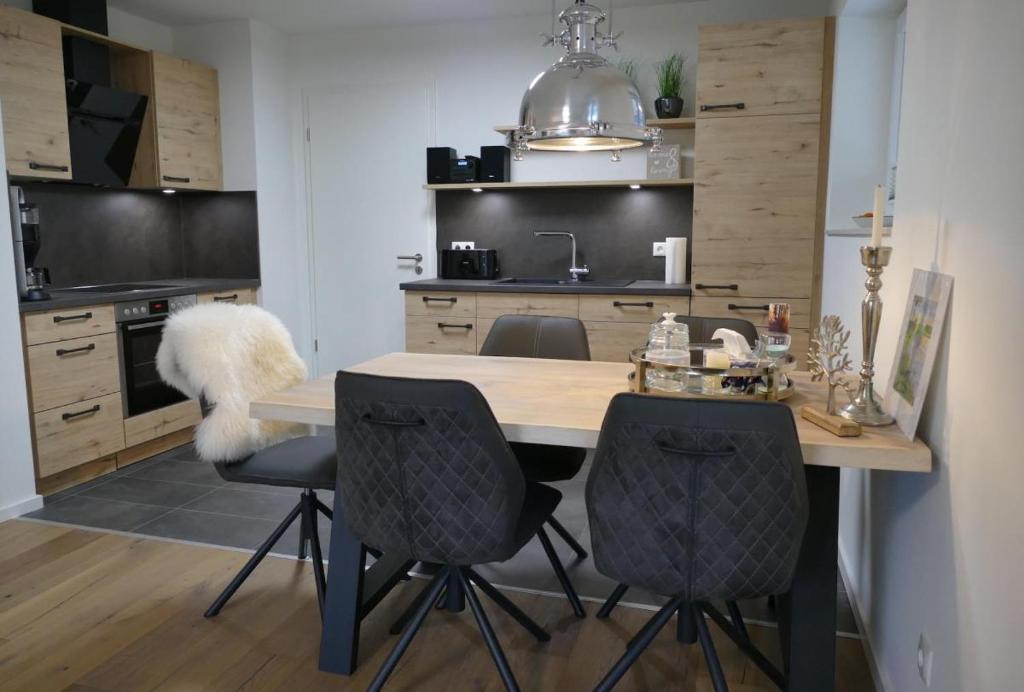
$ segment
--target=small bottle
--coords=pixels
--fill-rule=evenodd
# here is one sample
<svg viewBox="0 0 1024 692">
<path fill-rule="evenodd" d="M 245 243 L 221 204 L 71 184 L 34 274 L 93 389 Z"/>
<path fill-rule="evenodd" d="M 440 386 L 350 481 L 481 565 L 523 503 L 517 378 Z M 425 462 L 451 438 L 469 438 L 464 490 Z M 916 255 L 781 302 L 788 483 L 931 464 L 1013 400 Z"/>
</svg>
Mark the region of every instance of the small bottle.
<svg viewBox="0 0 1024 692">
<path fill-rule="evenodd" d="M 661 320 L 651 326 L 647 348 L 647 357 L 654 365 L 647 370 L 646 384 L 648 388 L 666 391 L 679 391 L 685 388 L 686 370 L 669 371 L 658 368 L 658 363 L 675 366 L 690 366 L 689 337 L 688 324 L 675 322 L 676 313 L 666 312 Z"/>
</svg>

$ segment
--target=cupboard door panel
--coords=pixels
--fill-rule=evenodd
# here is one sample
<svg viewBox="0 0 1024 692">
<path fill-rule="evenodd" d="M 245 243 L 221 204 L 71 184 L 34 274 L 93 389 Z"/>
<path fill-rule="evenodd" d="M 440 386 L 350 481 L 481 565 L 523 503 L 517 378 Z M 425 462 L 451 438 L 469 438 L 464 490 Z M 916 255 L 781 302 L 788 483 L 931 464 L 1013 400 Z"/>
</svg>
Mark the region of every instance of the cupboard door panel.
<svg viewBox="0 0 1024 692">
<path fill-rule="evenodd" d="M 32 409 L 36 412 L 64 405 L 75 403 L 120 391 L 120 379 L 117 338 L 114 333 L 27 347 L 27 361 L 32 399 Z"/>
<path fill-rule="evenodd" d="M 33 416 L 39 478 L 45 477 L 124 449 L 124 434 L 122 404 L 120 392 L 39 413 Z"/>
<path fill-rule="evenodd" d="M 159 166 L 159 185 L 187 189 L 219 190 L 222 186 L 222 164 L 218 73 L 213 68 L 190 61 L 153 52 L 153 78 L 154 82 Z"/>
<path fill-rule="evenodd" d="M 419 292 L 405 291 L 405 310 L 407 315 L 425 315 L 443 317 L 475 317 L 477 309 L 476 294 L 463 292 Z"/>
<path fill-rule="evenodd" d="M 197 295 L 197 303 L 200 304 L 225 302 L 242 305 L 257 304 L 256 295 L 256 289 L 252 288 L 245 288 L 241 289 L 234 289 L 217 292 L 208 292 Z"/>
<path fill-rule="evenodd" d="M 472 355 L 477 354 L 476 319 L 462 317 L 449 319 L 429 316 L 406 316 L 406 351 L 413 353 L 455 354 Z"/>
<path fill-rule="evenodd" d="M 774 302 L 790 304 L 790 328 L 809 329 L 811 301 L 807 299 L 778 298 L 768 297 L 755 300 L 739 298 L 695 297 L 692 303 L 692 311 L 695 316 L 737 318 L 745 319 L 760 327 L 766 327 L 768 314 L 767 305 Z"/>
<path fill-rule="evenodd" d="M 708 119 L 698 121 L 691 280 L 694 296 L 782 296 L 788 298 L 811 298 L 813 287 L 817 285 L 815 258 L 816 253 L 820 122 L 816 115 Z"/>
<path fill-rule="evenodd" d="M 570 294 L 553 294 L 529 293 L 517 294 L 495 293 L 478 293 L 477 298 L 477 317 L 496 318 L 506 314 L 518 314 L 577 317 L 579 313 L 579 296 Z"/>
<path fill-rule="evenodd" d="M 580 320 L 603 321 L 650 324 L 660 319 L 663 313 L 672 312 L 682 316 L 689 315 L 690 296 L 652 295 L 625 295 L 580 295 Z"/>
<path fill-rule="evenodd" d="M 37 344 L 115 332 L 114 305 L 102 305 L 97 306 L 76 307 L 40 312 L 27 313 L 23 316 L 24 324 L 25 342 L 28 347 Z"/>
<path fill-rule="evenodd" d="M 10 175 L 67 180 L 72 178 L 60 23 L 53 20 L 9 7 L 0 7 L 0 99 L 3 103 L 3 127 L 7 170 Z"/>
<path fill-rule="evenodd" d="M 831 80 L 834 24 L 831 18 L 753 22 L 720 26 L 706 26 L 699 29 L 699 58 L 697 80 L 697 118 L 709 118 L 788 114 L 817 114 L 822 111 L 823 85 Z"/>
<path fill-rule="evenodd" d="M 645 345 L 649 331 L 650 325 L 642 323 L 584 322 L 586 328 L 591 354 L 591 360 L 597 361 L 628 362 L 631 351 L 635 348 Z"/>
</svg>

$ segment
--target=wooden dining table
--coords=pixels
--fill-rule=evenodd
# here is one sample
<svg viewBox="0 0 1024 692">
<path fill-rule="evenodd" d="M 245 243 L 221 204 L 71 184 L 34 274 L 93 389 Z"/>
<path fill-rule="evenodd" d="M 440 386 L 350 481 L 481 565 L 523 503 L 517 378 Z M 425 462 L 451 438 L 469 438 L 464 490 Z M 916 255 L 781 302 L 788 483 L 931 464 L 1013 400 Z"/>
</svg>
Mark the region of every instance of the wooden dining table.
<svg viewBox="0 0 1024 692">
<path fill-rule="evenodd" d="M 793 409 L 807 477 L 809 518 L 791 591 L 776 598 L 787 690 L 808 692 L 834 689 L 838 554 L 839 468 L 857 468 L 885 472 L 929 472 L 932 468 L 932 452 L 919 440 L 908 440 L 896 427 L 866 428 L 860 437 L 838 437 L 799 417 L 799 408 L 807 403 L 824 410 L 827 391 L 824 384 L 812 382 L 807 372 L 790 373 L 796 392 L 784 402 Z M 464 380 L 480 389 L 509 441 L 595 448 L 607 407 L 614 396 L 629 389 L 627 376 L 634 368 L 629 363 L 401 353 L 393 353 L 352 366 L 348 371 L 399 377 Z M 321 670 L 350 675 L 357 665 L 360 621 L 415 565 L 405 556 L 383 555 L 365 570 L 366 548 L 345 527 L 340 492 L 335 492 L 329 557 L 330 565 L 319 662 Z M 334 374 L 253 400 L 249 409 L 252 417 L 327 426 L 335 425 Z"/>
</svg>

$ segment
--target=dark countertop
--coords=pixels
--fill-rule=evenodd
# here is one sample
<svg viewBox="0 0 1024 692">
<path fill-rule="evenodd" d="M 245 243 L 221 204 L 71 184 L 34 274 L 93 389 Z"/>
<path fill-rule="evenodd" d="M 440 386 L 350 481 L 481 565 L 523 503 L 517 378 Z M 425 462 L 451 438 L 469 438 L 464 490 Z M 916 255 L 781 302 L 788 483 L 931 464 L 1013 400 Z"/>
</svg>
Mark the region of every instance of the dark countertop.
<svg viewBox="0 0 1024 692">
<path fill-rule="evenodd" d="M 691 288 L 689 284 L 667 284 L 661 281 L 637 280 L 626 286 L 607 286 L 593 285 L 586 282 L 570 285 L 497 284 L 489 280 L 429 279 L 400 283 L 400 290 L 424 291 L 523 293 L 595 294 L 630 295 L 691 295 Z"/>
<path fill-rule="evenodd" d="M 152 284 L 160 287 L 151 289 L 117 293 L 71 292 L 55 288 L 50 291 L 52 298 L 44 301 L 20 302 L 19 309 L 22 313 L 44 311 L 72 307 L 109 304 L 216 291 L 260 287 L 260 279 L 215 279 L 189 278 L 131 282 L 141 284 Z"/>
</svg>

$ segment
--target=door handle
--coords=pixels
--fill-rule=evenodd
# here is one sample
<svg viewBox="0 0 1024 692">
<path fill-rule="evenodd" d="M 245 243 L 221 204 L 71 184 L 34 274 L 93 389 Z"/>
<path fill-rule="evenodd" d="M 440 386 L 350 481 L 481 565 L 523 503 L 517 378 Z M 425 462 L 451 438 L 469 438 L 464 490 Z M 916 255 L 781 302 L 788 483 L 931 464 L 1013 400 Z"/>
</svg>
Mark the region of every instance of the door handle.
<svg viewBox="0 0 1024 692">
<path fill-rule="evenodd" d="M 631 302 L 613 301 L 613 307 L 639 307 L 654 308 L 654 301 L 636 302 Z"/>
<path fill-rule="evenodd" d="M 464 324 L 454 324 L 450 323 L 438 322 L 436 326 L 440 329 L 461 329 L 472 330 L 474 325 L 470 323 Z"/>
<path fill-rule="evenodd" d="M 421 253 L 417 253 L 413 255 L 400 255 L 395 259 L 402 260 L 410 260 L 416 263 L 414 270 L 417 275 L 422 274 L 423 269 L 420 265 L 423 259 L 423 255 Z"/>
<path fill-rule="evenodd" d="M 748 310 L 769 311 L 770 307 L 768 304 L 762 305 L 747 305 L 733 304 L 731 303 L 727 305 L 727 309 L 731 311 L 742 310 Z"/>
<path fill-rule="evenodd" d="M 29 161 L 29 168 L 32 170 L 52 171 L 61 172 L 68 172 L 70 168 L 66 165 L 57 165 L 34 161 Z"/>
<path fill-rule="evenodd" d="M 708 284 L 698 283 L 693 287 L 699 290 L 738 290 L 739 288 L 738 284 Z"/>
<path fill-rule="evenodd" d="M 72 349 L 56 349 L 55 354 L 56 356 L 61 357 L 72 354 L 85 352 L 89 352 L 95 350 L 96 346 L 93 342 L 86 346 Z"/>
<path fill-rule="evenodd" d="M 61 417 L 63 421 L 65 421 L 99 412 L 102 407 L 98 404 L 87 409 L 75 412 L 71 412 L 63 413 Z"/>
<path fill-rule="evenodd" d="M 716 110 L 730 109 L 743 110 L 745 109 L 745 103 L 741 102 L 735 102 L 737 103 L 714 104 L 704 104 L 700 106 L 700 111 L 704 112 Z"/>
<path fill-rule="evenodd" d="M 162 178 L 163 180 L 168 182 L 189 183 L 191 182 L 191 178 L 189 177 L 163 175 Z"/>
<path fill-rule="evenodd" d="M 79 320 L 86 320 L 91 319 L 93 315 L 91 311 L 74 315 L 58 315 L 53 317 L 53 321 L 56 325 L 66 321 Z"/>
</svg>

